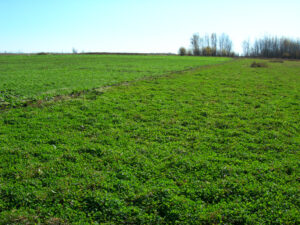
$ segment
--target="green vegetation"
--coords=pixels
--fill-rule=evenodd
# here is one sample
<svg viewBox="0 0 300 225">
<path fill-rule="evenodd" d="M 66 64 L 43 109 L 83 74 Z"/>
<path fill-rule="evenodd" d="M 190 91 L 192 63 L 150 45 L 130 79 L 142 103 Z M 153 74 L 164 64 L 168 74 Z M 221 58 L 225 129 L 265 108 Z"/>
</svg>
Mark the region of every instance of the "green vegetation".
<svg viewBox="0 0 300 225">
<path fill-rule="evenodd" d="M 196 67 L 228 61 L 228 58 L 202 58 L 200 61 L 199 58 L 187 57 L 180 58 L 176 56 L 128 56 L 106 55 L 11 55 L 13 56 L 0 55 L 0 105 L 10 105 L 14 106 L 28 101 L 44 99 L 48 99 L 57 95 L 62 95 L 102 86 L 109 85 L 144 77 L 161 75 L 170 72 L 184 70 Z"/>
<path fill-rule="evenodd" d="M 268 68 L 251 68 L 252 60 L 235 60 L 222 65 L 213 65 L 182 73 L 174 73 L 158 77 L 153 76 L 133 81 L 141 76 L 128 73 L 132 82 L 104 89 L 93 89 L 78 97 L 60 101 L 47 101 L 34 107 L 17 108 L 2 112 L 0 119 L 0 224 L 74 224 L 94 223 L 122 224 L 300 224 L 299 184 L 300 180 L 300 157 L 299 153 L 300 139 L 300 61 L 287 61 L 280 63 L 268 62 Z M 116 60 L 122 71 L 129 62 L 132 71 L 141 71 L 148 67 L 153 75 L 161 75 L 166 72 L 199 65 L 200 58 L 171 57 L 170 61 L 179 59 L 169 66 L 160 61 L 153 65 L 145 63 L 143 57 L 132 57 L 132 61 L 124 62 L 119 55 L 107 59 L 112 66 Z M 85 77 L 84 72 L 78 72 L 77 63 L 78 56 L 59 56 L 68 60 L 69 67 L 77 67 L 72 71 L 79 77 Z M 45 84 L 36 90 L 13 88 L 23 96 L 42 96 L 38 90 L 44 90 Z M 77 88 L 87 88 L 88 79 L 80 86 L 73 80 L 68 83 L 68 88 L 75 84 Z M 60 77 L 59 70 L 64 71 L 71 76 L 67 69 L 59 68 L 49 74 L 51 81 L 51 74 Z M 104 80 L 97 85 L 109 85 L 109 74 Z M 61 90 L 63 82 L 57 81 L 55 90 Z M 47 84 L 48 77 L 41 76 L 41 83 Z M 34 61 L 47 60 L 42 58 L 27 58 Z M 54 62 L 54 56 L 49 56 L 49 62 Z M 15 68 L 17 77 L 17 67 L 6 65 L 7 68 Z M 129 79 L 115 78 L 119 82 Z M 93 79 L 89 87 L 95 87 Z M 213 64 L 219 60 L 211 58 Z M 142 76 L 150 74 L 142 71 Z M 164 69 L 159 71 L 161 65 Z"/>
</svg>

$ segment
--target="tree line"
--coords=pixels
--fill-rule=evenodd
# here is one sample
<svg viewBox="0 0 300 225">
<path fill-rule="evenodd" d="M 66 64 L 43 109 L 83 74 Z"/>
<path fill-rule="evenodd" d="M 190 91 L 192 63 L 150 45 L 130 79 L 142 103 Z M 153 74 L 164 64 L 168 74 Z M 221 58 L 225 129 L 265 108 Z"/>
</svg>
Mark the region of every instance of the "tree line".
<svg viewBox="0 0 300 225">
<path fill-rule="evenodd" d="M 295 40 L 290 38 L 273 36 L 265 36 L 265 37 L 258 39 L 255 40 L 253 44 L 251 44 L 249 40 L 244 41 L 243 44 L 243 50 L 244 56 L 249 57 L 253 57 L 276 58 L 281 58 L 300 59 L 300 40 Z"/>
<path fill-rule="evenodd" d="M 222 35 L 218 35 L 215 33 L 211 33 L 213 34 L 206 34 L 203 36 L 198 35 L 200 34 L 194 34 L 191 38 L 190 40 L 191 46 L 190 50 L 183 47 L 182 46 L 179 50 L 179 55 L 184 55 L 205 56 L 234 56 L 235 54 L 233 51 L 233 45 L 232 41 L 228 35 L 224 33 L 220 34 Z"/>
<path fill-rule="evenodd" d="M 244 41 L 242 44 L 243 50 L 243 56 L 248 57 L 278 58 L 300 59 L 300 39 L 293 39 L 284 37 L 270 36 L 265 36 L 264 38 L 256 39 L 252 44 L 249 39 Z M 208 56 L 230 56 L 228 57 L 238 56 L 238 54 L 233 51 L 233 42 L 227 34 L 223 33 L 220 35 L 215 34 L 217 33 L 207 34 L 201 36 L 197 33 L 198 34 L 193 34 L 190 40 L 190 48 L 188 49 L 181 47 L 179 50 L 179 55 Z"/>
</svg>

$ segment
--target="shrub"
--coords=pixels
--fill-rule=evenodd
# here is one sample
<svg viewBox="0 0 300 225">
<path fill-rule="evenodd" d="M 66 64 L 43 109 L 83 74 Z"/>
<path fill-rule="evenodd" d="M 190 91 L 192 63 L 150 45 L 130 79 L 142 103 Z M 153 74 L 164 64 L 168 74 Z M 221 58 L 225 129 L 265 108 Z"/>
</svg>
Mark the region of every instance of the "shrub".
<svg viewBox="0 0 300 225">
<path fill-rule="evenodd" d="M 290 54 L 288 52 L 284 52 L 286 53 L 283 53 L 282 57 L 285 58 L 290 58 Z"/>
<path fill-rule="evenodd" d="M 44 52 L 41 52 L 37 53 L 37 55 L 47 55 L 49 54 Z"/>
<path fill-rule="evenodd" d="M 251 65 L 251 67 L 256 68 L 268 67 L 266 63 L 264 62 L 260 62 L 256 63 L 258 62 L 253 62 Z"/>
<path fill-rule="evenodd" d="M 179 55 L 181 56 L 185 56 L 187 54 L 187 50 L 183 47 L 182 46 L 179 50 Z"/>
</svg>

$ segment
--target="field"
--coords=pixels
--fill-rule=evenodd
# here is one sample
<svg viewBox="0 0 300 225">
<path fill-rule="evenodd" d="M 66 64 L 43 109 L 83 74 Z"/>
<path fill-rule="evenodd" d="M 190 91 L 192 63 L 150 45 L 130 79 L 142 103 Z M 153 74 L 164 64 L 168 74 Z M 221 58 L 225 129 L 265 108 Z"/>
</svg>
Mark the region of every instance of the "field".
<svg viewBox="0 0 300 225">
<path fill-rule="evenodd" d="M 9 106 L 0 112 L 0 224 L 199 224 L 300 224 L 300 218 L 300 134 L 300 61 L 285 61 L 281 63 L 259 60 L 266 63 L 266 68 L 251 68 L 252 59 L 239 59 L 163 56 L 71 56 L 0 56 L 0 85 L 2 104 Z M 38 104 L 24 105 L 24 101 L 35 100 Z M 75 91 L 81 94 L 70 97 Z M 53 101 L 57 95 L 62 96 Z"/>
<path fill-rule="evenodd" d="M 201 60 L 191 57 L 180 58 L 175 56 L 137 56 L 99 55 L 24 55 L 9 55 L 11 56 L 0 55 L 0 106 L 13 106 L 25 104 L 30 101 L 48 100 L 58 95 L 63 95 L 75 93 L 94 88 L 116 84 L 122 82 L 129 81 L 149 76 L 156 76 L 176 71 L 180 71 L 205 65 L 213 64 L 227 61 L 230 59 L 222 58 L 204 58 Z"/>
</svg>

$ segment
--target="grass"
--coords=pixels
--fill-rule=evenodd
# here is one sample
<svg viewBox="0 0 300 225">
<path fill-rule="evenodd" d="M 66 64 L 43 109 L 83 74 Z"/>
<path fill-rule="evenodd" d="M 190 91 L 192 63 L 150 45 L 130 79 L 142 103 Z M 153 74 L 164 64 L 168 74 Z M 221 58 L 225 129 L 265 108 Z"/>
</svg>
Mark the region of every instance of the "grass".
<svg viewBox="0 0 300 225">
<path fill-rule="evenodd" d="M 162 75 L 169 72 L 185 70 L 196 67 L 229 61 L 225 58 L 202 58 L 202 59 L 191 57 L 163 56 L 127 56 L 105 55 L 13 55 L 9 56 L 5 55 L 0 55 L 0 105 L 16 106 L 29 101 L 47 100 L 59 95 L 64 95 L 78 92 L 102 86 L 110 85 L 145 77 Z"/>
<path fill-rule="evenodd" d="M 46 102 L 36 107 L 17 108 L 0 113 L 0 223 L 5 224 L 64 224 L 104 223 L 114 224 L 298 224 L 300 220 L 299 206 L 300 158 L 299 154 L 300 138 L 300 91 L 300 62 L 271 63 L 268 68 L 250 68 L 252 61 L 245 59 L 183 73 L 132 81 L 129 85 L 120 85 L 100 91 L 91 91 L 76 98 L 55 102 Z"/>
</svg>

